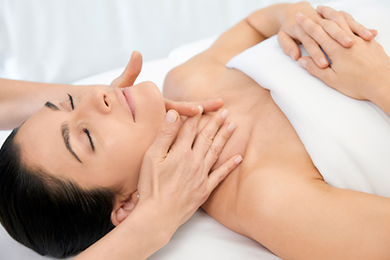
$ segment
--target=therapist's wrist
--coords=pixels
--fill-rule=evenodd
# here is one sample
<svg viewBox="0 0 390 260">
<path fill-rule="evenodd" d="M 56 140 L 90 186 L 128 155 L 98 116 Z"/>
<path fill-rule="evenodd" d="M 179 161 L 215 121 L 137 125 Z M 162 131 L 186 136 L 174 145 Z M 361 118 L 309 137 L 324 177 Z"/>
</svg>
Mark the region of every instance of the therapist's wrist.
<svg viewBox="0 0 390 260">
<path fill-rule="evenodd" d="M 175 210 L 173 205 L 170 205 L 174 202 L 165 201 L 155 198 L 148 198 L 143 201 L 141 197 L 135 209 L 141 211 L 144 216 L 144 220 L 147 220 L 148 224 L 147 230 L 154 238 L 157 245 L 163 246 L 168 243 L 171 238 L 176 231 L 182 223 L 182 219 L 180 210 Z"/>
</svg>

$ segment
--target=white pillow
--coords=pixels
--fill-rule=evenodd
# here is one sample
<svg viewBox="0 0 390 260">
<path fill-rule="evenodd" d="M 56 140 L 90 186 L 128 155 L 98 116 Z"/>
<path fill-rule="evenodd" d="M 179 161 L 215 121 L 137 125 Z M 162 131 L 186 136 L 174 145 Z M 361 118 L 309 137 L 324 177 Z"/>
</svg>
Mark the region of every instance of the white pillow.
<svg viewBox="0 0 390 260">
<path fill-rule="evenodd" d="M 274 100 L 288 118 L 297 132 L 316 166 L 329 184 L 336 187 L 351 189 L 390 197 L 390 118 L 375 105 L 369 102 L 354 100 L 334 90 L 316 78 L 312 76 L 282 51 L 275 36 L 245 51 L 232 59 L 227 66 L 239 69 L 252 78 L 262 86 L 270 90 Z M 373 4 L 363 5 L 361 9 L 349 10 L 351 14 L 359 18 L 370 19 L 371 27 L 376 22 L 381 29 L 390 24 L 390 18 L 386 15 L 390 12 L 389 3 L 379 4 L 379 0 Z M 378 40 L 389 52 L 390 37 L 385 30 L 380 30 Z"/>
</svg>

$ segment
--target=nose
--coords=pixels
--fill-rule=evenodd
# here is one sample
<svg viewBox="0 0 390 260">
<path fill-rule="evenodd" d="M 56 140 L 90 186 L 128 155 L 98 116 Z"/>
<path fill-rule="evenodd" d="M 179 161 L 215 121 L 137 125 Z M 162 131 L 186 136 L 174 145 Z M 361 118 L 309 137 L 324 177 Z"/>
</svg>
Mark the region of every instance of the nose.
<svg viewBox="0 0 390 260">
<path fill-rule="evenodd" d="M 81 113 L 85 113 L 90 115 L 93 113 L 106 114 L 110 114 L 112 108 L 110 105 L 109 95 L 108 92 L 101 88 L 96 87 L 84 95 L 80 97 L 80 101 L 78 105 L 79 106 L 74 109 L 76 110 L 78 108 Z"/>
</svg>

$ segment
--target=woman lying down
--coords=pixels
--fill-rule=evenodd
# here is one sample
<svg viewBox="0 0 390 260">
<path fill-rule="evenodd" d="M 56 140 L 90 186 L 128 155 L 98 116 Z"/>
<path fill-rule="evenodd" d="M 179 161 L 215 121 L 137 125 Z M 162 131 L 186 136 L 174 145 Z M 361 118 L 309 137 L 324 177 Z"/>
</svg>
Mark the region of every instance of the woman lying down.
<svg viewBox="0 0 390 260">
<path fill-rule="evenodd" d="M 0 221 L 12 237 L 41 254 L 64 257 L 89 248 L 75 258 L 82 259 L 144 259 L 167 243 L 177 228 L 201 206 L 208 214 L 230 229 L 260 243 L 283 259 L 390 259 L 390 198 L 331 186 L 325 182 L 290 122 L 273 100 L 269 91 L 240 71 L 225 66 L 228 61 L 243 51 L 276 34 L 285 53 L 297 61 L 301 54 L 295 42 L 302 42 L 312 58 L 300 58 L 299 63 L 311 73 L 350 97 L 372 101 L 389 114 L 389 91 L 386 85 L 390 63 L 382 48 L 373 38 L 377 33 L 366 29 L 347 15 L 326 7 L 315 9 L 304 3 L 274 5 L 255 12 L 219 37 L 209 49 L 174 69 L 167 75 L 164 85 L 164 96 L 174 101 L 192 101 L 188 103 L 166 101 L 152 82 L 144 82 L 131 87 L 141 68 L 141 56 L 135 52 L 123 74 L 109 86 L 82 86 L 50 85 L 2 80 L 4 95 L 2 109 L 17 106 L 19 118 L 1 122 L 11 128 L 27 119 L 31 107 L 39 107 L 39 102 L 26 108 L 25 98 L 38 93 L 45 106 L 13 131 L 1 150 L 0 167 Z M 324 49 L 332 63 L 331 68 L 319 45 Z M 359 73 L 363 65 L 368 74 Z M 363 82 L 371 82 L 369 90 Z M 198 110 L 194 104 L 203 105 Z"/>
</svg>

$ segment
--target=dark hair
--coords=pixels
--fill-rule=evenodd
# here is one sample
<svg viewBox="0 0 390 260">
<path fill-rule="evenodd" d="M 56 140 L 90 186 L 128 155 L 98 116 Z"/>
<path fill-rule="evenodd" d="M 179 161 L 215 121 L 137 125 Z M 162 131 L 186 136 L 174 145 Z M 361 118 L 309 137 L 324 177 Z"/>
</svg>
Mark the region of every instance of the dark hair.
<svg viewBox="0 0 390 260">
<path fill-rule="evenodd" d="M 91 190 L 84 190 L 74 183 L 57 179 L 38 168 L 29 168 L 22 162 L 19 145 L 13 141 L 18 129 L 14 129 L 3 145 L 0 151 L 0 221 L 11 237 L 40 254 L 61 258 L 73 255 L 87 248 L 114 228 L 110 218 L 114 203 L 116 193 L 106 188 L 98 188 Z"/>
</svg>

